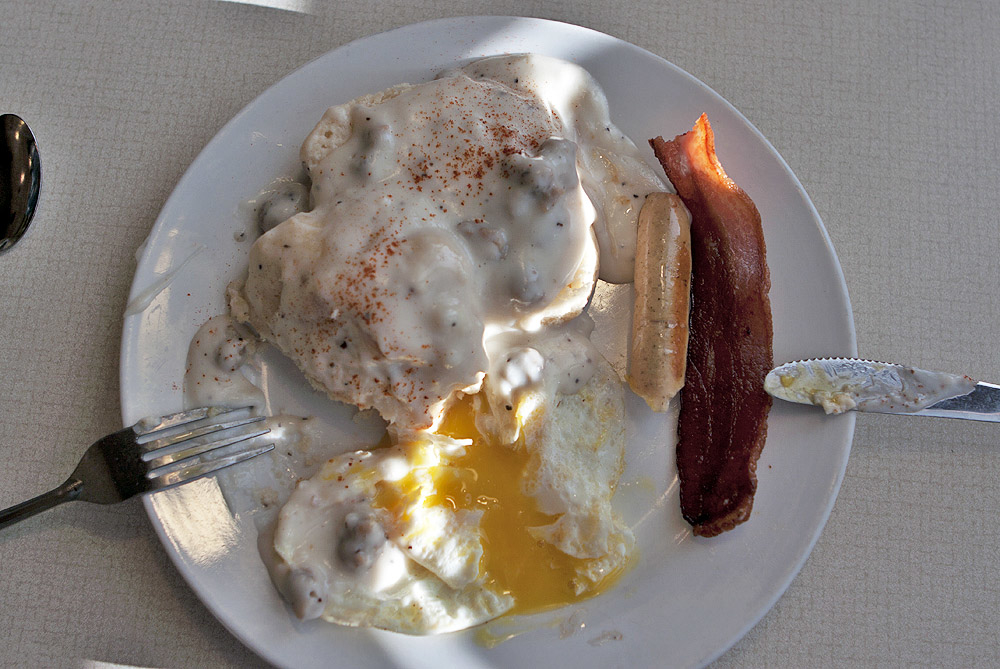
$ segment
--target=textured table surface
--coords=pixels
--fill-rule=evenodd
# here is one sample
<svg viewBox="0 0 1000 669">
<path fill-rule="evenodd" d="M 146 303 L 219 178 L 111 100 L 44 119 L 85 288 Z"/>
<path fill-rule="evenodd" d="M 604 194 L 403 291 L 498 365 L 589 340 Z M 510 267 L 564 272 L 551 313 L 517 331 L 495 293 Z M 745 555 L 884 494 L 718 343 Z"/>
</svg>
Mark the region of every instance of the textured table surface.
<svg viewBox="0 0 1000 669">
<path fill-rule="evenodd" d="M 947 0 L 693 3 L 670 0 L 533 1 L 375 0 L 366 3 L 285 0 L 308 11 L 287 11 L 214 0 L 0 1 L 0 112 L 16 112 L 29 121 L 43 150 L 44 184 L 40 210 L 28 237 L 0 261 L 0 506 L 13 504 L 61 481 L 88 440 L 120 427 L 118 365 L 122 318 L 138 248 L 178 178 L 208 140 L 233 114 L 283 75 L 336 46 L 372 33 L 430 18 L 489 13 L 551 18 L 595 28 L 659 54 L 698 77 L 739 108 L 777 148 L 800 179 L 827 226 L 847 277 L 862 355 L 1000 380 L 1000 348 L 996 344 L 1000 275 L 1000 123 L 1000 3 Z M 717 666 L 992 666 L 1000 652 L 1000 429 L 996 425 L 860 415 L 846 477 L 828 525 L 800 574 L 770 613 L 717 662 Z M 218 624 L 176 572 L 153 532 L 138 500 L 114 507 L 71 505 L 0 534 L 0 666 L 256 666 L 262 662 Z"/>
</svg>

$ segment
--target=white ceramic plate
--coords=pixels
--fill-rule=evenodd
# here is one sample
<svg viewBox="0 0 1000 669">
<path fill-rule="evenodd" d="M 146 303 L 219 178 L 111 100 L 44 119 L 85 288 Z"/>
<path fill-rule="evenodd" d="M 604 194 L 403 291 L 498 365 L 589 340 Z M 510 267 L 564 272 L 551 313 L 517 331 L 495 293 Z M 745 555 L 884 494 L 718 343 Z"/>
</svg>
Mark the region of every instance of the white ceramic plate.
<svg viewBox="0 0 1000 669">
<path fill-rule="evenodd" d="M 147 308 L 125 318 L 121 364 L 123 421 L 180 408 L 185 355 L 190 338 L 204 319 L 223 310 L 223 289 L 244 264 L 248 245 L 236 239 L 249 222 L 244 203 L 277 177 L 296 173 L 300 143 L 327 107 L 397 83 L 425 81 L 441 69 L 482 56 L 508 52 L 540 52 L 574 61 L 589 69 L 606 90 L 614 121 L 641 146 L 656 134 L 669 137 L 688 130 L 700 113 L 707 112 L 714 128 L 719 155 L 729 174 L 753 197 L 762 214 L 771 270 L 775 360 L 855 353 L 854 329 L 845 284 L 832 245 L 812 204 L 788 166 L 746 118 L 704 84 L 659 57 L 607 35 L 571 25 L 526 18 L 482 17 L 435 20 L 362 39 L 330 52 L 281 80 L 249 105 L 219 132 L 189 168 L 160 214 L 141 257 L 132 289 L 133 301 L 149 300 Z M 710 540 L 693 537 L 680 515 L 672 453 L 673 416 L 654 416 L 633 396 L 629 403 L 629 462 L 622 486 L 622 509 L 637 531 L 639 561 L 615 590 L 590 602 L 529 621 L 497 623 L 487 629 L 494 638 L 512 632 L 513 638 L 488 649 L 473 632 L 424 638 L 295 622 L 272 588 L 258 554 L 250 509 L 229 509 L 214 478 L 145 498 L 150 519 L 179 570 L 213 613 L 241 640 L 274 664 L 289 666 L 523 667 L 694 666 L 710 662 L 738 640 L 768 611 L 801 567 L 829 515 L 846 466 L 854 424 L 852 415 L 828 421 L 820 412 L 776 404 L 770 416 L 767 444 L 758 468 L 759 488 L 751 520 L 732 532 Z M 266 379 L 272 402 L 289 411 L 326 412 L 345 447 L 373 438 L 349 422 L 349 413 L 307 390 L 291 371 L 277 362 Z M 620 366 L 630 307 L 629 288 L 601 289 L 595 302 L 601 345 Z"/>
</svg>

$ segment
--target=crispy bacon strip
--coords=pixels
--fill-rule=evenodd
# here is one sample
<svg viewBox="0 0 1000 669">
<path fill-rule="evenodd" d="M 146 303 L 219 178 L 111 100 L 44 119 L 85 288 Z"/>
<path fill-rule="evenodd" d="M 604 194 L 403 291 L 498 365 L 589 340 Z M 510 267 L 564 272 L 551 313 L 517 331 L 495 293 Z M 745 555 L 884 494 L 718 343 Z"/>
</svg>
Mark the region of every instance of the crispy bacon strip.
<svg viewBox="0 0 1000 669">
<path fill-rule="evenodd" d="M 692 305 L 686 381 L 681 396 L 677 455 L 682 513 L 698 536 L 715 536 L 745 521 L 750 513 L 756 488 L 756 464 L 764 444 L 771 399 L 763 389 L 763 379 L 772 366 L 772 324 L 768 293 L 770 282 L 760 215 L 750 197 L 729 178 L 716 157 L 712 130 L 704 113 L 690 131 L 666 142 L 660 137 L 649 141 L 658 159 L 692 215 Z"/>
</svg>

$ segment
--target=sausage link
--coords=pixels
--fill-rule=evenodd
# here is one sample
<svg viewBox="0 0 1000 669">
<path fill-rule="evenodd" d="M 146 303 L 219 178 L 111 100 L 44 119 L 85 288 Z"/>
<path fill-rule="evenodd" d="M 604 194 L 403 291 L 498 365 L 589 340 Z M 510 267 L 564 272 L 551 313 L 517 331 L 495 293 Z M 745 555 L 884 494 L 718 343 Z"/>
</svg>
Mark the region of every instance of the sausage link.
<svg viewBox="0 0 1000 669">
<path fill-rule="evenodd" d="M 665 411 L 670 401 L 684 385 L 689 327 L 691 263 L 690 215 L 678 195 L 656 192 L 647 197 L 639 215 L 634 281 L 635 297 L 631 353 L 627 378 L 631 389 L 646 401 L 654 411 Z"/>
</svg>

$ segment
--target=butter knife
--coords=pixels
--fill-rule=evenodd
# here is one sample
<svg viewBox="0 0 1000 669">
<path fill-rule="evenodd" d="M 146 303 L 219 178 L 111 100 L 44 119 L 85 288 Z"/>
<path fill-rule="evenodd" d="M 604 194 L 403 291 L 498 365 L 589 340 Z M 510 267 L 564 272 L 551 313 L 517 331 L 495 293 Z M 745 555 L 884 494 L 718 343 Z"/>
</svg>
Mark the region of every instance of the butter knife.
<svg viewBox="0 0 1000 669">
<path fill-rule="evenodd" d="M 826 358 L 795 361 L 776 367 L 765 377 L 765 390 L 775 398 L 822 407 L 829 415 L 851 410 L 870 412 L 956 418 L 1000 423 L 1000 385 L 977 382 L 970 377 L 881 362 L 848 358 Z"/>
</svg>

